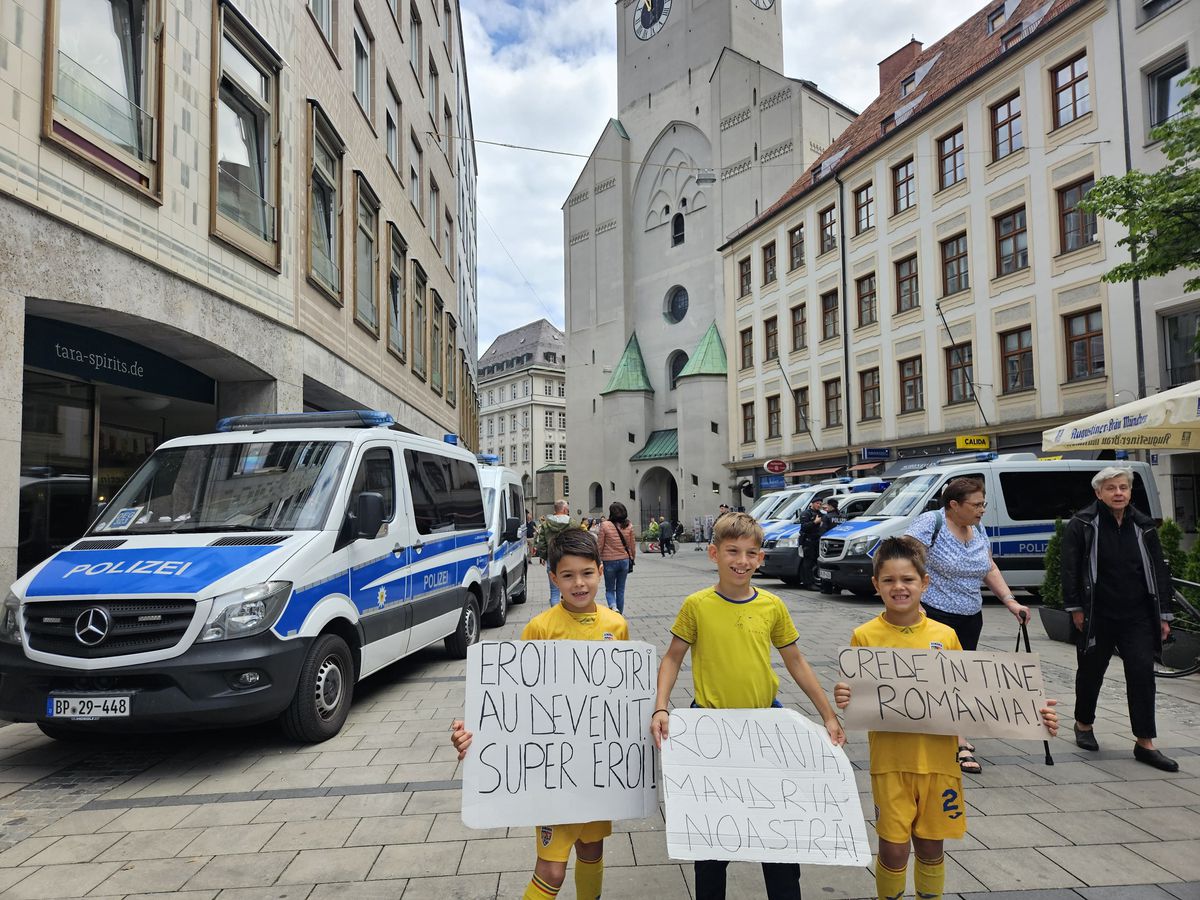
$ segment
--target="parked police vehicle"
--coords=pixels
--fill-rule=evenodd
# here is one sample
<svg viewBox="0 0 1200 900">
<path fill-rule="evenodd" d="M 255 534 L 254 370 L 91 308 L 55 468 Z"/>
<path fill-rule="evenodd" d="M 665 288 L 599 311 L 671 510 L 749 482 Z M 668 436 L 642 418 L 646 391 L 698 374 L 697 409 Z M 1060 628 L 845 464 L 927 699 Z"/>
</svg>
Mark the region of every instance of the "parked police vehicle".
<svg viewBox="0 0 1200 900">
<path fill-rule="evenodd" d="M 866 513 L 827 532 L 821 539 L 817 574 L 823 588 L 838 593 L 844 588 L 861 597 L 874 595 L 871 577 L 873 556 L 881 539 L 904 534 L 921 513 L 940 508 L 941 489 L 953 478 L 971 476 L 984 480 L 987 505 L 981 524 L 989 537 L 993 557 L 1010 587 L 1036 591 L 1044 578 L 1044 554 L 1057 517 L 1067 522 L 1075 512 L 1096 500 L 1090 479 L 1102 468 L 1115 464 L 1109 460 L 1044 460 L 1031 453 L 981 453 L 942 458 L 923 468 L 900 475 Z M 1149 466 L 1143 462 L 1120 462 L 1134 471 L 1133 504 L 1152 518 L 1161 519 L 1161 509 Z"/>
<path fill-rule="evenodd" d="M 528 559 L 527 544 L 524 534 L 525 520 L 523 491 L 520 478 L 515 471 L 495 464 L 496 458 L 491 456 L 479 456 L 480 472 L 485 512 L 489 528 L 487 585 L 487 602 L 482 621 L 489 627 L 499 627 L 505 623 L 509 605 L 525 603 Z"/>
<path fill-rule="evenodd" d="M 488 533 L 476 459 L 462 447 L 389 429 L 389 414 L 358 412 L 244 416 L 222 420 L 216 433 L 170 440 L 159 447 L 115 496 L 84 536 L 31 570 L 13 585 L 0 614 L 0 718 L 35 722 L 51 737 L 78 738 L 100 730 L 137 731 L 244 724 L 279 717 L 286 734 L 303 741 L 324 741 L 342 728 L 358 680 L 437 640 L 460 659 L 478 639 L 488 560 Z"/>
<path fill-rule="evenodd" d="M 849 494 L 851 490 L 851 479 L 845 478 L 802 487 L 791 492 L 784 503 L 773 512 L 773 517 L 761 523 L 764 530 L 764 559 L 756 574 L 766 577 L 778 578 L 789 584 L 798 584 L 801 579 L 801 516 L 814 500 L 824 500 L 829 497 Z"/>
</svg>

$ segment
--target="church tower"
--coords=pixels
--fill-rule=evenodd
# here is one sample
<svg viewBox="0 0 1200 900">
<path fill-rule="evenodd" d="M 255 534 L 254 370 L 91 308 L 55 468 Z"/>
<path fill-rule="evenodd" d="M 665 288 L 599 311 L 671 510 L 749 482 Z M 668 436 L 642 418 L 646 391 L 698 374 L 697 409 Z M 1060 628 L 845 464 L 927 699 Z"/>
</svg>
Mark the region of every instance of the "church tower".
<svg viewBox="0 0 1200 900">
<path fill-rule="evenodd" d="M 615 501 L 623 502 L 639 528 L 661 514 L 689 529 L 722 502 L 740 503 L 730 479 L 730 425 L 725 393 L 726 306 L 718 247 L 728 234 L 775 202 L 855 114 L 807 83 L 782 76 L 782 0 L 616 0 L 618 105 L 563 207 L 566 311 L 569 499 L 573 515 L 600 515 Z M 687 368 L 698 353 L 704 362 Z"/>
</svg>

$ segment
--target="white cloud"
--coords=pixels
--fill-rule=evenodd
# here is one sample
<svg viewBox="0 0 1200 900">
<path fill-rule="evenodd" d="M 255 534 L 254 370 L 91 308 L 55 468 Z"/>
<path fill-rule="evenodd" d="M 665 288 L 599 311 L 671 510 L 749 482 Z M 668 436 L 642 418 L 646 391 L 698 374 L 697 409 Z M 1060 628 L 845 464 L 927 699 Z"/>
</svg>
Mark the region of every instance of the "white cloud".
<svg viewBox="0 0 1200 900">
<path fill-rule="evenodd" d="M 475 139 L 589 155 L 608 118 L 616 116 L 616 7 L 608 0 L 461 0 Z M 481 354 L 498 334 L 543 316 L 563 327 L 563 241 L 561 208 L 585 160 L 478 143 L 479 345 Z M 877 63 L 913 36 L 930 45 L 972 12 L 974 7 L 940 0 L 779 0 L 783 8 L 786 75 L 816 82 L 823 91 L 859 110 L 877 94 Z"/>
</svg>

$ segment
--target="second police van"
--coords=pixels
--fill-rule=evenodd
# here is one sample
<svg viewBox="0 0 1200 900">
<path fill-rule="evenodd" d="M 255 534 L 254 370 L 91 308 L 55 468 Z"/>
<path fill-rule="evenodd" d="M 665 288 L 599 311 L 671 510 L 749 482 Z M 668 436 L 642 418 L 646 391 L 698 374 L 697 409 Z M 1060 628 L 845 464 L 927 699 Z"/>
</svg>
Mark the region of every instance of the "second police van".
<svg viewBox="0 0 1200 900">
<path fill-rule="evenodd" d="M 764 560 L 757 573 L 762 576 L 778 578 L 791 585 L 800 582 L 802 550 L 800 538 L 800 517 L 813 501 L 848 494 L 858 488 L 865 488 L 878 483 L 873 480 L 864 480 L 861 484 L 849 478 L 841 478 L 815 484 L 799 486 L 784 492 L 785 498 L 760 522 L 764 530 Z"/>
<path fill-rule="evenodd" d="M 84 536 L 29 571 L 12 586 L 0 610 L 0 719 L 34 722 L 51 737 L 84 738 L 98 731 L 141 731 L 245 724 L 278 718 L 287 734 L 301 741 L 324 741 L 342 729 L 357 681 L 434 642 L 461 659 L 478 639 L 488 584 L 489 534 L 476 458 L 462 447 L 390 429 L 388 414 L 355 411 L 234 417 L 222 421 L 218 432 L 165 442 L 119 491 Z"/>
<path fill-rule="evenodd" d="M 980 453 L 934 461 L 929 466 L 900 475 L 864 514 L 827 532 L 821 539 L 817 573 L 823 587 L 837 593 L 844 589 L 863 597 L 875 594 L 871 581 L 874 552 L 882 539 L 905 534 L 918 515 L 941 507 L 939 496 L 945 484 L 956 477 L 971 476 L 984 480 L 987 505 L 981 524 L 989 538 L 993 557 L 1010 587 L 1035 592 L 1043 582 L 1045 549 L 1058 518 L 1068 521 L 1074 513 L 1096 499 L 1090 480 L 1100 469 L 1117 464 L 1134 472 L 1132 503 L 1154 519 L 1161 519 L 1161 509 L 1148 463 L 1101 460 L 1047 460 L 1030 453 Z"/>
<path fill-rule="evenodd" d="M 483 617 L 484 624 L 490 627 L 499 627 L 505 623 L 509 606 L 524 603 L 526 598 L 528 555 L 524 534 L 525 520 L 523 490 L 519 475 L 513 470 L 494 464 L 494 457 L 479 456 L 485 512 L 489 526 L 487 604 Z"/>
</svg>

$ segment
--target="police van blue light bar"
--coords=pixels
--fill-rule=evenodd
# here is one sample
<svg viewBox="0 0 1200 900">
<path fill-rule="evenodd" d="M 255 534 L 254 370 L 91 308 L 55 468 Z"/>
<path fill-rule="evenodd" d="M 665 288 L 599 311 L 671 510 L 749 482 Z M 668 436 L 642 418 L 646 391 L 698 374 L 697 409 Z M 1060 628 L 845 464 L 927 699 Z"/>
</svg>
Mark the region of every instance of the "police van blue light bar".
<svg viewBox="0 0 1200 900">
<path fill-rule="evenodd" d="M 217 422 L 217 432 L 255 431 L 286 428 L 352 428 L 389 427 L 395 423 L 393 417 L 386 412 L 369 410 L 347 410 L 300 413 L 261 414 L 226 417 Z"/>
<path fill-rule="evenodd" d="M 453 445 L 459 445 L 459 435 L 452 433 L 445 433 L 443 436 L 443 442 Z"/>
<path fill-rule="evenodd" d="M 477 454 L 476 459 L 479 464 L 488 465 L 499 465 L 499 457 L 495 454 Z"/>
</svg>

